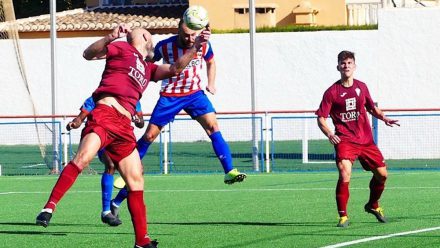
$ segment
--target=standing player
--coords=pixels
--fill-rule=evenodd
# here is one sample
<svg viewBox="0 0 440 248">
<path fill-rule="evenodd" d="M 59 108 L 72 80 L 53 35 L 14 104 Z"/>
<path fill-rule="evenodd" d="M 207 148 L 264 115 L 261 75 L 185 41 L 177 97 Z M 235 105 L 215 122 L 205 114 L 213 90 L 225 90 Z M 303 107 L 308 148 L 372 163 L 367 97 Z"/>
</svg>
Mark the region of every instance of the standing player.
<svg viewBox="0 0 440 248">
<path fill-rule="evenodd" d="M 163 80 L 159 99 L 154 109 L 146 131 L 143 137 L 138 142 L 138 148 L 141 156 L 146 153 L 150 145 L 160 133 L 161 129 L 170 122 L 172 122 L 177 114 L 182 110 L 189 114 L 194 119 L 199 122 L 211 140 L 214 151 L 221 163 L 225 173 L 224 182 L 230 184 L 243 181 L 247 175 L 233 168 L 232 156 L 228 145 L 224 139 L 220 131 L 213 106 L 201 88 L 201 82 L 202 60 L 205 60 L 207 67 L 208 84 L 206 90 L 212 94 L 216 93 L 215 80 L 216 68 L 213 51 L 208 41 L 197 54 L 186 68 L 178 75 Z M 198 32 L 188 28 L 185 23 L 181 20 L 179 24 L 178 35 L 169 38 L 161 41 L 155 46 L 154 60 L 158 61 L 163 58 L 163 63 L 168 63 L 172 64 L 180 58 L 185 52 L 185 51 L 193 46 Z"/>
<path fill-rule="evenodd" d="M 329 88 L 325 92 L 319 108 L 316 112 L 318 125 L 321 130 L 328 138 L 330 142 L 334 145 L 336 153 L 336 162 L 339 173 L 339 178 L 336 189 L 336 201 L 340 218 L 337 227 L 347 227 L 349 223 L 346 210 L 349 197 L 349 185 L 353 163 L 358 158 L 361 164 L 364 169 L 373 173 L 369 186 L 370 190 L 370 195 L 369 200 L 364 207 L 365 211 L 374 215 L 379 222 L 387 222 L 383 210 L 379 205 L 379 199 L 384 189 L 387 176 L 387 171 L 383 156 L 373 141 L 372 132 L 368 118 L 367 111 L 375 117 L 385 122 L 387 126 L 398 125 L 397 120 L 392 120 L 386 117 L 382 111 L 375 106 L 366 84 L 353 78 L 353 74 L 356 68 L 354 53 L 347 51 L 343 51 L 338 54 L 338 61 L 337 70 L 340 72 L 341 78 Z M 335 127 L 335 133 L 332 132 L 326 122 L 326 120 L 329 114 Z"/>
<path fill-rule="evenodd" d="M 102 209 L 101 218 L 102 222 L 107 224 L 111 226 L 117 226 L 122 224 L 121 220 L 116 216 L 112 213 L 118 212 L 115 209 L 115 204 L 111 200 L 114 179 L 113 175 L 115 171 L 115 167 L 109 156 L 105 153 L 105 149 L 103 149 L 98 152 L 99 159 L 105 166 L 105 170 L 101 177 Z M 84 121 L 87 116 L 96 106 L 93 97 L 88 97 L 84 102 L 77 117 L 67 124 L 66 128 L 68 131 L 79 128 Z M 144 121 L 140 102 L 137 102 L 135 111 L 137 112 L 133 117 L 133 121 L 136 127 L 140 128 L 144 128 Z M 126 198 L 128 193 L 126 187 L 123 187 L 118 193 L 116 200 L 123 198 L 124 199 Z"/>
<path fill-rule="evenodd" d="M 141 97 L 150 80 L 155 81 L 178 75 L 207 41 L 210 35 L 210 30 L 204 30 L 196 39 L 194 46 L 188 49 L 182 57 L 172 65 L 166 64 L 158 66 L 149 62 L 145 62 L 144 58 L 153 52 L 152 36 L 148 31 L 142 28 L 138 28 L 131 31 L 123 24 L 117 27 L 108 35 L 92 44 L 85 50 L 83 55 L 87 60 L 98 59 L 106 59 L 106 63 L 100 84 L 92 95 L 96 105 L 95 109 L 88 115 L 88 120 L 83 131 L 78 151 L 73 159 L 65 167 L 59 177 L 46 204 L 36 219 L 36 224 L 47 227 L 57 204 L 73 184 L 83 169 L 87 167 L 98 151 L 106 147 L 106 152 L 115 163 L 129 190 L 127 200 L 135 234 L 135 247 L 146 247 L 153 248 L 157 247 L 157 242 L 151 240 L 147 231 L 146 209 L 143 198 L 144 188 L 144 180 L 142 170 L 142 166 L 136 146 L 136 141 L 131 124 L 132 117 L 135 113 L 135 106 Z M 127 42 L 111 42 L 118 38 L 123 37 L 127 34 Z"/>
</svg>

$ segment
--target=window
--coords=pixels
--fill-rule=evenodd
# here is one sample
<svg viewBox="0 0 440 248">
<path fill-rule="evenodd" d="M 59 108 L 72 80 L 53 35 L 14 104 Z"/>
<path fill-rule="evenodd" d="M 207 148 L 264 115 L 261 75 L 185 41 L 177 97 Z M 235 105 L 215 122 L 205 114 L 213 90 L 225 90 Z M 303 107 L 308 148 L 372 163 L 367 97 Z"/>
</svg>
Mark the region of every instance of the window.
<svg viewBox="0 0 440 248">
<path fill-rule="evenodd" d="M 271 7 L 256 7 L 255 9 L 255 13 L 260 14 L 274 13 L 275 12 L 275 8 Z M 249 12 L 249 8 L 236 8 L 234 9 L 235 13 L 242 14 L 248 14 Z"/>
</svg>

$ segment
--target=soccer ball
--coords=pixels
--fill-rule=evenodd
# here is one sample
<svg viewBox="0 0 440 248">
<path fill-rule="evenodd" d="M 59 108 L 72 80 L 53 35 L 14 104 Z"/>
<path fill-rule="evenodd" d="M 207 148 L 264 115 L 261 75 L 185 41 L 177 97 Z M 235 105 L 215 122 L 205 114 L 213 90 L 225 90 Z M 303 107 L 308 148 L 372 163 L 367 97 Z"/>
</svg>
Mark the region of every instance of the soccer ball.
<svg viewBox="0 0 440 248">
<path fill-rule="evenodd" d="M 125 183 L 124 179 L 121 177 L 117 177 L 114 181 L 113 186 L 118 189 L 120 189 L 124 188 L 126 184 Z"/>
<path fill-rule="evenodd" d="M 205 28 L 209 21 L 208 14 L 207 10 L 201 6 L 194 5 L 194 6 L 189 7 L 184 13 L 182 18 L 187 27 L 193 30 L 200 30 L 204 28 Z"/>
</svg>

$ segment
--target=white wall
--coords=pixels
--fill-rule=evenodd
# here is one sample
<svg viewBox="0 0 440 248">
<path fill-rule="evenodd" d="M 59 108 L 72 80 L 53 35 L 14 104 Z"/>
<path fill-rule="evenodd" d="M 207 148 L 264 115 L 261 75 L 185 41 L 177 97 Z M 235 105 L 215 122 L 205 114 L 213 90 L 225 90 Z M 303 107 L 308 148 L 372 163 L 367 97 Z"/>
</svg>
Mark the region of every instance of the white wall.
<svg viewBox="0 0 440 248">
<path fill-rule="evenodd" d="M 256 70 L 257 110 L 312 110 L 317 108 L 325 89 L 338 79 L 339 75 L 336 69 L 336 57 L 338 52 L 345 49 L 355 51 L 357 58 L 357 78 L 368 84 L 374 100 L 379 102 L 381 108 L 439 108 L 440 82 L 440 8 L 422 8 L 418 9 L 387 9 L 379 11 L 379 30 L 357 31 L 334 31 L 279 33 L 258 33 L 256 37 Z M 250 92 L 249 34 L 218 34 L 211 37 L 217 63 L 217 95 L 210 97 L 218 111 L 249 111 L 251 107 Z M 87 61 L 82 58 L 82 51 L 97 38 L 67 38 L 58 40 L 57 50 L 58 54 L 57 74 L 58 78 L 58 114 L 76 114 L 83 101 L 97 87 L 104 65 L 104 61 Z M 38 114 L 51 114 L 50 39 L 36 39 L 32 40 L 20 40 L 31 92 L 34 97 Z M 1 40 L 0 45 L 0 115 L 24 115 L 33 114 L 29 98 L 17 71 L 14 50 L 9 41 Z M 141 101 L 144 107 L 144 112 L 151 112 L 158 97 L 159 84 L 151 83 Z M 156 42 L 166 36 L 154 36 Z"/>
</svg>

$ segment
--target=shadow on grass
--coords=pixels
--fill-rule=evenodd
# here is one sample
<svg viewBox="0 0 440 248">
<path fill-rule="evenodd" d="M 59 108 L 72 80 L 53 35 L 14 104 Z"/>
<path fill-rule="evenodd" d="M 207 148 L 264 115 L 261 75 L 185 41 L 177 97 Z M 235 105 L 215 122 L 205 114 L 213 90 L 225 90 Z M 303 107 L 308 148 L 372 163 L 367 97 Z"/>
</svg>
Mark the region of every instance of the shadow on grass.
<svg viewBox="0 0 440 248">
<path fill-rule="evenodd" d="M 35 222 L 0 222 L 0 225 L 20 226 L 39 226 L 35 224 Z M 85 224 L 76 224 L 58 223 L 51 223 L 50 226 L 83 226 L 96 227 L 101 225 Z"/>
<path fill-rule="evenodd" d="M 293 229 L 292 232 L 287 232 L 281 233 L 264 238 L 259 238 L 252 240 L 230 243 L 225 243 L 214 248 L 218 248 L 243 247 L 254 247 L 258 246 L 263 243 L 270 241 L 282 240 L 291 237 L 302 237 L 306 236 L 319 237 L 333 237 L 337 236 L 346 238 L 351 239 L 355 238 L 360 239 L 379 236 L 382 234 L 370 234 L 360 233 L 362 234 L 353 233 L 354 230 L 361 230 L 365 228 L 365 226 L 361 226 L 355 227 L 351 226 L 348 228 L 339 228 L 332 226 L 331 228 L 327 228 L 310 232 L 296 232 Z M 437 236 L 415 235 L 411 235 L 411 238 L 424 238 L 422 239 L 430 238 L 437 241 L 440 236 L 436 235 Z M 319 247 L 320 247 L 326 244 L 320 244 Z M 431 246 L 434 247 L 440 247 L 438 246 Z"/>
<path fill-rule="evenodd" d="M 189 225 L 187 226 L 195 225 L 193 226 L 202 225 L 206 225 L 210 226 L 215 225 L 232 225 L 253 226 L 318 226 L 329 225 L 329 222 L 315 222 L 311 223 L 297 222 L 223 222 L 207 221 L 205 222 L 149 222 L 149 224 L 160 225 L 184 225 L 182 226 Z"/>
<path fill-rule="evenodd" d="M 50 227 L 46 228 L 36 225 L 33 221 L 32 223 L 26 222 L 0 222 L 0 226 L 4 227 L 5 226 L 15 226 L 34 227 L 39 228 L 44 231 L 32 231 L 16 230 L 12 231 L 8 230 L 0 230 L 0 234 L 13 234 L 18 235 L 16 234 L 31 235 L 44 235 L 61 236 L 65 236 L 71 234 L 78 234 L 97 235 L 101 235 L 106 232 L 90 232 L 90 229 L 83 231 L 85 232 L 73 231 L 54 232 L 48 231 L 54 228 L 67 227 L 86 227 L 84 228 L 96 227 L 111 228 L 105 225 L 80 224 L 67 224 L 63 223 L 59 224 L 50 224 Z M 111 234 L 122 235 L 133 234 L 130 232 L 111 232 Z"/>
<path fill-rule="evenodd" d="M 436 214 L 427 214 L 423 215 L 419 215 L 407 216 L 394 217 L 393 219 L 397 221 L 410 220 L 418 220 L 423 219 L 432 220 L 436 220 L 440 219 L 440 216 Z"/>
<path fill-rule="evenodd" d="M 61 232 L 51 232 L 33 231 L 0 231 L 0 234 L 5 234 L 22 235 L 40 235 L 57 236 L 67 236 L 67 233 Z"/>
</svg>

